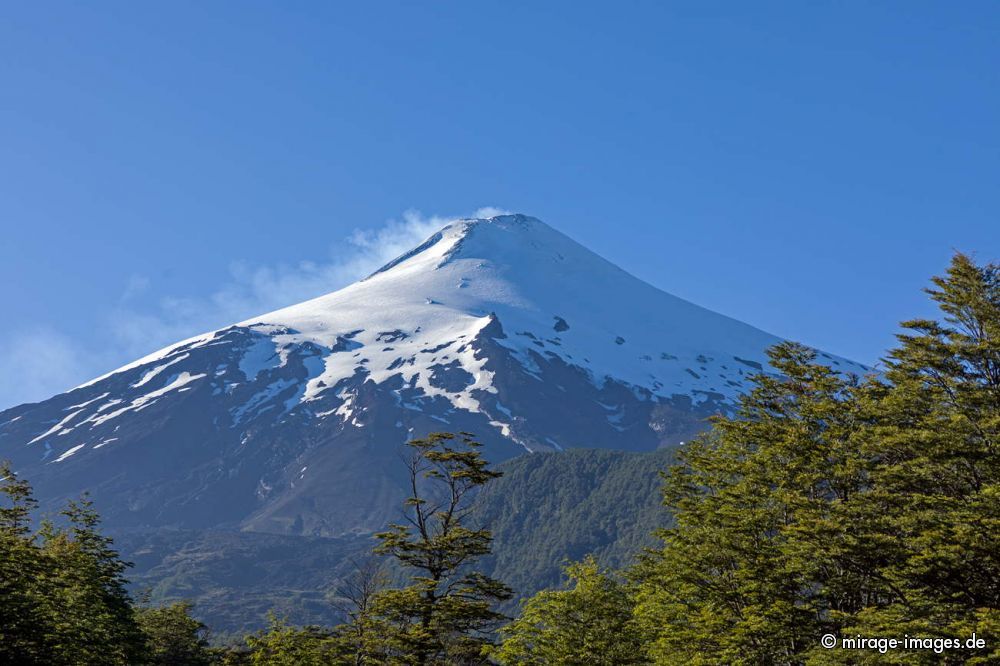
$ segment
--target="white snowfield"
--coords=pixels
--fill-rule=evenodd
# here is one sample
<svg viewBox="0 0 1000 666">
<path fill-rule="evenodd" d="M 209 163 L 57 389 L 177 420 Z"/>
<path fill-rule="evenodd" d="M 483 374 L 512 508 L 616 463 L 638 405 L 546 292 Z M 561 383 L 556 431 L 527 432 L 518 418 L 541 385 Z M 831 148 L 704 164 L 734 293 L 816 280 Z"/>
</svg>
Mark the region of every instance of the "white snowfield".
<svg viewBox="0 0 1000 666">
<path fill-rule="evenodd" d="M 506 336 L 497 342 L 510 350 L 530 374 L 538 370 L 536 359 L 557 359 L 584 369 L 597 386 L 611 378 L 631 386 L 640 397 L 687 395 L 696 403 L 713 393 L 729 401 L 746 388 L 746 378 L 768 364 L 765 350 L 782 339 L 676 297 L 635 278 L 537 219 L 519 215 L 505 215 L 491 218 L 458 220 L 446 226 L 419 246 L 363 280 L 327 295 L 238 323 L 265 336 L 244 351 L 238 366 L 249 383 L 263 370 L 284 365 L 290 352 L 312 343 L 324 352 L 307 359 L 309 372 L 291 399 L 285 396 L 273 411 L 276 416 L 338 390 L 337 384 L 363 370 L 377 384 L 399 375 L 406 385 L 428 397 L 441 396 L 458 410 L 483 411 L 476 391 L 495 392 L 485 356 L 478 358 L 472 342 L 496 317 Z M 178 343 L 96 379 L 84 386 L 141 366 L 149 366 L 131 388 L 149 390 L 108 412 L 122 400 L 75 411 L 34 441 L 71 431 L 80 411 L 94 411 L 84 422 L 99 424 L 147 406 L 165 394 L 197 382 L 212 381 L 211 376 L 171 372 L 194 348 L 214 344 L 215 331 Z M 437 366 L 456 364 L 473 378 L 464 388 L 433 386 L 430 381 Z M 287 384 L 266 386 L 234 415 L 234 423 L 287 389 Z M 339 395 L 341 406 L 314 414 L 314 418 L 337 417 L 354 424 L 351 394 Z M 498 403 L 490 417 L 492 425 L 506 434 L 512 415 Z M 843 371 L 863 373 L 866 367 L 825 354 L 824 361 Z M 620 417 L 613 405 L 607 407 L 609 423 Z M 420 404 L 399 400 L 404 408 L 420 410 Z M 55 460 L 62 461 L 77 451 L 74 447 Z"/>
</svg>

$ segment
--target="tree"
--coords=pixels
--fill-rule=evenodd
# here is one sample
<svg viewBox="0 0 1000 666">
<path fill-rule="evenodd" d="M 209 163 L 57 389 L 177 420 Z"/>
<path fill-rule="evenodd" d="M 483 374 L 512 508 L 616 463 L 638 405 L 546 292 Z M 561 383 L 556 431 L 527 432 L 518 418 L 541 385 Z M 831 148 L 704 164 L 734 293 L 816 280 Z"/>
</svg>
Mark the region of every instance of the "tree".
<svg viewBox="0 0 1000 666">
<path fill-rule="evenodd" d="M 173 666 L 179 664 L 187 666 L 202 666 L 214 663 L 214 658 L 207 639 L 207 627 L 202 623 L 191 616 L 192 605 L 187 602 L 179 602 L 168 605 L 142 608 L 137 611 L 138 623 L 147 640 L 149 652 L 146 663 L 152 666 Z"/>
<path fill-rule="evenodd" d="M 146 657 L 146 641 L 136 619 L 124 574 L 130 564 L 121 560 L 110 539 L 99 532 L 100 519 L 90 500 L 85 497 L 77 502 L 70 502 L 62 514 L 69 523 L 69 529 L 60 529 L 44 522 L 41 532 L 42 551 L 47 563 L 43 575 L 46 593 L 44 601 L 52 621 L 51 643 L 55 651 L 54 663 L 75 664 L 140 664 Z"/>
<path fill-rule="evenodd" d="M 654 639 L 650 651 L 659 663 L 796 663 L 824 632 L 837 632 L 839 613 L 852 612 L 887 592 L 867 575 L 879 553 L 867 536 L 864 498 L 868 469 L 853 440 L 860 418 L 854 401 L 855 381 L 816 361 L 815 351 L 789 342 L 769 350 L 772 365 L 781 375 L 758 374 L 754 390 L 742 398 L 736 417 L 716 419 L 712 432 L 685 447 L 679 454 L 681 464 L 665 475 L 664 500 L 674 513 L 676 526 L 661 533 L 664 549 L 646 558 L 633 574 L 640 584 L 636 616 Z"/>
<path fill-rule="evenodd" d="M 110 539 L 99 532 L 100 518 L 88 499 L 71 502 L 62 513 L 67 525 L 58 528 L 52 521 L 43 521 L 37 531 L 32 531 L 32 512 L 37 506 L 28 483 L 17 476 L 6 463 L 0 466 L 0 561 L 0 662 L 15 664 L 43 664 L 55 666 L 142 664 L 147 659 L 146 638 L 136 620 L 124 573 L 130 565 L 120 559 Z"/>
<path fill-rule="evenodd" d="M 502 630 L 503 642 L 493 655 L 502 664 L 585 666 L 619 666 L 650 663 L 645 655 L 646 649 L 644 638 L 633 616 L 634 603 L 628 588 L 607 572 L 600 569 L 592 557 L 581 562 L 568 565 L 565 570 L 570 582 L 570 589 L 540 592 L 523 603 L 521 615 Z"/>
<path fill-rule="evenodd" d="M 33 665 L 51 663 L 53 658 L 51 647 L 46 638 L 49 631 L 49 618 L 42 610 L 41 601 L 45 597 L 39 583 L 43 568 L 42 554 L 31 531 L 31 513 L 36 506 L 30 484 L 16 475 L 6 461 L 0 464 L 0 569 L 0 659 L 0 663 Z"/>
<path fill-rule="evenodd" d="M 865 398 L 877 425 L 865 432 L 865 453 L 875 461 L 871 499 L 874 510 L 892 518 L 885 523 L 885 543 L 896 555 L 880 572 L 900 592 L 890 603 L 867 608 L 853 619 L 847 631 L 865 634 L 899 627 L 911 635 L 964 639 L 975 633 L 993 648 L 989 657 L 970 651 L 950 650 L 948 656 L 957 663 L 985 663 L 1000 659 L 1000 353 L 1000 265 L 978 266 L 966 255 L 955 255 L 946 276 L 933 278 L 934 287 L 926 291 L 942 311 L 942 319 L 905 321 L 898 347 L 890 353 L 883 379 L 873 381 Z M 903 663 L 936 663 L 936 656 L 923 652 L 898 651 L 893 655 Z"/>
<path fill-rule="evenodd" d="M 412 453 L 407 462 L 410 496 L 404 504 L 407 524 L 392 524 L 387 531 L 375 535 L 381 541 L 375 552 L 390 556 L 411 573 L 408 587 L 380 591 L 372 598 L 367 619 L 370 627 L 366 634 L 372 641 L 369 650 L 375 662 L 403 664 L 444 664 L 485 663 L 485 650 L 494 643 L 491 634 L 505 618 L 493 608 L 496 604 L 511 597 L 510 589 L 500 582 L 468 568 L 476 559 L 490 552 L 491 535 L 488 530 L 466 526 L 475 490 L 501 474 L 489 469 L 479 450 L 480 445 L 468 434 L 435 433 L 426 438 L 408 442 Z"/>
<path fill-rule="evenodd" d="M 347 662 L 358 666 L 373 662 L 377 656 L 373 647 L 376 641 L 372 619 L 373 603 L 377 595 L 388 586 L 389 578 L 382 561 L 373 554 L 362 561 L 353 561 L 354 572 L 343 581 L 336 591 L 341 602 L 336 605 L 348 621 L 336 628 L 336 635 L 344 653 L 352 656 Z"/>
<path fill-rule="evenodd" d="M 674 511 L 676 526 L 662 532 L 663 548 L 645 558 L 633 573 L 638 585 L 636 618 L 652 637 L 650 653 L 658 663 L 993 663 L 1000 659 L 1000 462 L 997 447 L 1000 430 L 1000 267 L 978 265 L 958 254 L 945 277 L 935 278 L 930 294 L 942 311 L 942 320 L 907 321 L 898 348 L 890 353 L 883 375 L 860 382 L 837 374 L 808 349 L 788 342 L 769 351 L 779 376 L 759 375 L 735 417 L 716 420 L 712 432 L 681 450 L 681 464 L 669 470 L 664 487 L 665 503 Z M 927 650 L 896 650 L 886 655 L 822 649 L 818 638 L 825 633 L 865 637 L 983 638 L 992 651 L 953 648 L 943 655 Z"/>
<path fill-rule="evenodd" d="M 330 664 L 345 664 L 347 657 L 342 645 L 329 632 L 318 627 L 295 628 L 271 613 L 267 630 L 262 630 L 247 638 L 247 643 L 250 649 L 250 665 L 255 666 L 324 666 Z"/>
</svg>

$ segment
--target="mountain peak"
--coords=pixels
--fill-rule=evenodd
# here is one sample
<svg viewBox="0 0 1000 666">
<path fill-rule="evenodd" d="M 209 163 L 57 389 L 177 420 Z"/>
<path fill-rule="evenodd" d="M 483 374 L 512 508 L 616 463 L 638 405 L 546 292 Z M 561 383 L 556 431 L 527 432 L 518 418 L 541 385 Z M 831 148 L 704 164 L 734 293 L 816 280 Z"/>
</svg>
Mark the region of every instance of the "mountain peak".
<svg viewBox="0 0 1000 666">
<path fill-rule="evenodd" d="M 480 248 L 489 252 L 491 243 L 498 248 L 512 243 L 526 247 L 526 235 L 553 232 L 552 228 L 536 218 L 521 214 L 503 214 L 484 218 L 461 218 L 448 223 L 420 244 L 384 265 L 365 279 L 384 273 L 436 247 L 435 258 L 447 260 L 463 247 L 466 240 L 474 236 L 480 241 L 485 241 L 486 247 Z"/>
<path fill-rule="evenodd" d="M 551 228 L 543 222 L 537 218 L 520 213 L 503 213 L 487 217 L 479 217 L 461 218 L 446 225 L 443 229 L 459 226 L 469 229 L 479 227 L 486 227 L 502 229 L 508 231 L 529 232 L 535 227 Z"/>
<path fill-rule="evenodd" d="M 538 353 L 581 368 L 599 383 L 610 376 L 658 396 L 700 391 L 732 399 L 741 391 L 742 381 L 730 377 L 734 361 L 717 373 L 699 359 L 740 358 L 759 368 L 767 366 L 766 348 L 779 342 L 780 338 L 662 291 L 624 271 L 537 218 L 522 214 L 503 214 L 490 217 L 457 219 L 364 279 L 332 293 L 240 322 L 236 326 L 266 332 L 287 331 L 274 337 L 277 345 L 311 343 L 322 349 L 338 349 L 348 338 L 367 348 L 365 369 L 376 382 L 396 374 L 426 382 L 428 373 L 415 365 L 399 370 L 397 346 L 378 347 L 381 332 L 404 331 L 412 344 L 431 348 L 443 342 L 475 337 L 495 319 L 510 335 L 505 344 L 527 368 L 535 367 Z M 309 399 L 355 368 L 335 355 L 325 362 L 328 367 L 309 381 L 302 399 Z M 219 335 L 218 331 L 186 340 L 115 371 L 121 372 L 164 357 L 186 345 L 206 343 Z M 474 404 L 471 395 L 490 386 L 484 374 L 464 392 L 469 401 L 444 391 L 450 403 Z M 661 367 L 649 359 L 688 359 Z M 467 369 L 475 374 L 478 362 L 469 361 Z M 432 395 L 438 392 L 429 385 L 423 388 Z"/>
</svg>

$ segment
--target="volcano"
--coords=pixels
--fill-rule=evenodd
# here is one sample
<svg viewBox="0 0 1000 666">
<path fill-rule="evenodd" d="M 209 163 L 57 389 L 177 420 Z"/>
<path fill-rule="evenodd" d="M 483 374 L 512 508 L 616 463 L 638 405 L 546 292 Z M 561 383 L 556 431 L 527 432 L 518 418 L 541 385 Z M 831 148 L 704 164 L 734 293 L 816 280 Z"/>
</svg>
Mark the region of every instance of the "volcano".
<svg viewBox="0 0 1000 666">
<path fill-rule="evenodd" d="M 487 457 L 497 462 L 515 455 L 577 447 L 639 451 L 676 446 L 705 429 L 708 416 L 731 411 L 752 374 L 770 371 L 765 350 L 782 339 L 664 292 L 636 278 L 538 220 L 521 214 L 455 221 L 370 276 L 336 292 L 179 342 L 65 393 L 0 412 L 0 456 L 32 482 L 44 506 L 53 507 L 88 490 L 107 522 L 117 528 L 219 528 L 290 535 L 335 536 L 371 532 L 396 515 L 405 492 L 399 453 L 404 441 L 434 431 L 472 431 L 483 443 Z M 820 360 L 846 372 L 863 373 L 861 365 L 820 352 Z"/>
</svg>

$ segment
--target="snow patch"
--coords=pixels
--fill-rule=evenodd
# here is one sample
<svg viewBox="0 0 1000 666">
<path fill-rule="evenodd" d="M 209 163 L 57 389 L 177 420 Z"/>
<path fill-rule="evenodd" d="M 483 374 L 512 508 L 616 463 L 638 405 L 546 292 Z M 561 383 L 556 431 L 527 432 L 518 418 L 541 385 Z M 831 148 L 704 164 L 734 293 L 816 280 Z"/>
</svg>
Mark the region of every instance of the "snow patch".
<svg viewBox="0 0 1000 666">
<path fill-rule="evenodd" d="M 126 406 L 92 419 L 94 426 L 100 425 L 129 411 L 137 411 L 149 405 L 158 398 L 167 393 L 206 376 L 205 374 L 192 375 L 186 371 L 174 376 L 167 385 L 133 400 Z M 112 401 L 108 406 L 120 401 Z"/>
<path fill-rule="evenodd" d="M 164 364 L 155 367 L 146 373 L 144 375 L 139 381 L 131 385 L 132 388 L 137 388 L 142 387 L 158 375 L 164 370 L 173 365 L 189 357 L 189 354 L 185 353 Z"/>
<path fill-rule="evenodd" d="M 70 448 L 52 462 L 56 463 L 61 462 L 65 460 L 73 455 L 85 446 L 85 444 L 80 444 Z"/>
<path fill-rule="evenodd" d="M 29 445 L 41 440 L 60 431 L 58 434 L 65 434 L 68 430 L 63 431 L 63 428 L 73 419 L 84 410 L 80 409 L 73 412 L 64 418 L 49 429 L 28 442 L 26 445 Z"/>
<path fill-rule="evenodd" d="M 260 413 L 266 410 L 274 407 L 274 405 L 267 405 L 268 402 L 285 390 L 295 385 L 296 381 L 291 379 L 280 379 L 266 386 L 263 390 L 256 393 L 245 403 L 240 407 L 231 412 L 234 426 L 244 421 L 246 416 L 253 412 Z"/>
<path fill-rule="evenodd" d="M 261 337 L 254 342 L 242 355 L 239 362 L 239 368 L 248 381 L 253 381 L 263 370 L 268 369 L 277 365 L 276 361 L 280 362 L 280 357 L 277 353 L 275 343 L 271 338 Z"/>
</svg>

